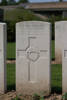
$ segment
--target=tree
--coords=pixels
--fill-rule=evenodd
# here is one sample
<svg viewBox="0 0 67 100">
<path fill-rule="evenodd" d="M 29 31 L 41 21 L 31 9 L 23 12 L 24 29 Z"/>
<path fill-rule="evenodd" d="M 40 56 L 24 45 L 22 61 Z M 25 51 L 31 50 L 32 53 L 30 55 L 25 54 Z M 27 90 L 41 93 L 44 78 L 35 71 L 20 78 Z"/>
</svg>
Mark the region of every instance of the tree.
<svg viewBox="0 0 67 100">
<path fill-rule="evenodd" d="M 63 0 L 59 0 L 59 2 L 63 2 Z"/>
<path fill-rule="evenodd" d="M 27 3 L 29 1 L 27 0 L 19 0 L 18 3 Z"/>
<path fill-rule="evenodd" d="M 15 5 L 16 3 L 16 1 L 14 0 L 8 0 L 8 5 Z"/>
<path fill-rule="evenodd" d="M 7 5 L 7 0 L 2 0 L 1 3 L 1 5 Z"/>
</svg>

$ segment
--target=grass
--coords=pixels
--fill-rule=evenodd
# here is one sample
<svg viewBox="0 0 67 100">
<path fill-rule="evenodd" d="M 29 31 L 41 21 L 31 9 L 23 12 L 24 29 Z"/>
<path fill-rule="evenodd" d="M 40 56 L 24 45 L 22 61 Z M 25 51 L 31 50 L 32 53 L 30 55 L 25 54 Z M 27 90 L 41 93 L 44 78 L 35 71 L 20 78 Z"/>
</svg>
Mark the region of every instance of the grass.
<svg viewBox="0 0 67 100">
<path fill-rule="evenodd" d="M 8 43 L 7 48 L 7 59 L 15 59 L 16 57 L 16 45 L 13 41 L 13 43 Z"/>
<path fill-rule="evenodd" d="M 15 79 L 16 81 L 15 73 L 16 69 L 15 71 L 15 64 L 7 64 L 7 90 L 9 91 L 10 90 L 14 90 L 15 88 Z"/>
<path fill-rule="evenodd" d="M 52 92 L 54 92 L 61 93 L 62 91 L 62 65 L 60 64 L 52 64 L 51 69 L 51 80 Z"/>
</svg>

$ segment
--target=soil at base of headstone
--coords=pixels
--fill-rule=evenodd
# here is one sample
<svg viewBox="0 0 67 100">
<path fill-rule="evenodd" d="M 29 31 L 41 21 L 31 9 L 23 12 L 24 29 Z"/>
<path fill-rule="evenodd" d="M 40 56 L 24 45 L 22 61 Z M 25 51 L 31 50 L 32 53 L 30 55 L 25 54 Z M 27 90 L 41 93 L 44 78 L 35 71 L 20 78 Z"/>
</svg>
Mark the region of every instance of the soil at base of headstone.
<svg viewBox="0 0 67 100">
<path fill-rule="evenodd" d="M 7 64 L 12 64 L 16 63 L 16 60 L 7 60 Z M 55 61 L 51 61 L 51 64 L 61 64 L 61 62 L 58 62 L 54 60 Z"/>
<path fill-rule="evenodd" d="M 14 100 L 17 96 L 19 99 L 17 100 L 35 100 L 30 96 L 26 96 L 28 95 L 22 96 L 24 95 L 18 95 L 16 92 L 12 91 L 13 92 L 9 92 L 3 95 L 0 95 L 0 100 Z M 54 94 L 49 95 L 51 96 L 45 97 L 44 96 L 44 100 L 62 100 L 62 95 Z"/>
</svg>

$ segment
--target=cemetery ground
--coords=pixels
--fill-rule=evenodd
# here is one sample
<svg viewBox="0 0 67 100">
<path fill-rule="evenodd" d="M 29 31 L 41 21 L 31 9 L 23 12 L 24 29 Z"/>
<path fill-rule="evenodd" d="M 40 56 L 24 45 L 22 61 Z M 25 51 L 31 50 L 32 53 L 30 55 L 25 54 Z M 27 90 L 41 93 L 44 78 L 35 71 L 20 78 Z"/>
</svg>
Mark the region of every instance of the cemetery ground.
<svg viewBox="0 0 67 100">
<path fill-rule="evenodd" d="M 51 94 L 50 96 L 42 98 L 41 96 L 40 99 L 38 98 L 40 97 L 34 96 L 33 97 L 29 96 L 25 95 L 27 96 L 20 95 L 16 95 L 18 94 L 14 91 L 13 91 L 11 92 L 10 92 L 6 94 L 0 96 L 0 100 L 63 100 L 67 100 L 67 99 L 61 99 L 64 98 L 60 95 L 56 94 Z"/>
<path fill-rule="evenodd" d="M 7 95 L 8 98 L 12 98 L 16 97 L 17 93 L 16 95 L 16 92 L 12 91 L 14 92 L 11 92 L 9 91 L 15 90 L 16 84 L 15 80 L 16 82 L 16 74 L 15 76 L 16 70 L 16 66 L 15 63 L 16 57 L 15 53 L 16 55 L 15 51 L 16 47 L 16 43 L 12 42 L 9 42 L 7 46 L 7 89 L 9 92 L 5 95 Z M 61 98 L 61 95 L 56 95 L 55 93 L 61 94 L 62 90 L 62 65 L 60 64 L 51 64 L 51 91 L 52 93 L 50 94 L 54 94 L 49 97 L 47 98 L 49 99 L 46 98 L 45 100 L 50 100 L 50 97 L 51 98 L 56 98 L 54 97 Z M 55 49 L 54 43 L 54 39 L 52 42 L 52 51 L 51 49 L 52 55 L 51 57 L 54 61 L 55 56 L 55 52 L 54 49 L 55 51 L 54 47 Z M 56 100 L 57 99 L 51 99 L 52 100 Z M 12 99 L 8 99 L 6 100 L 10 100 Z M 58 100 L 62 100 L 60 99 L 59 99 Z M 26 99 L 28 100 L 28 98 Z M 13 98 L 12 100 L 14 100 Z M 14 96 L 11 96 L 12 95 Z"/>
</svg>

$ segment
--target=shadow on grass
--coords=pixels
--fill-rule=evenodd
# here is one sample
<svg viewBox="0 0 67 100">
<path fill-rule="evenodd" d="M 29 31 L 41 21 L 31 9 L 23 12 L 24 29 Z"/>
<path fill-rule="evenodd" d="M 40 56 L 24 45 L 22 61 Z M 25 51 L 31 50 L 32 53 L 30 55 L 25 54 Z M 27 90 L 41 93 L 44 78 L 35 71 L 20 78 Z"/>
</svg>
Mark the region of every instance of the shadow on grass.
<svg viewBox="0 0 67 100">
<path fill-rule="evenodd" d="M 62 92 L 62 87 L 52 87 L 51 90 L 52 95 L 54 93 L 61 94 Z"/>
<path fill-rule="evenodd" d="M 7 60 L 16 60 L 16 58 L 7 58 Z"/>
<path fill-rule="evenodd" d="M 62 64 L 52 64 L 51 67 L 51 93 L 55 93 L 59 94 L 62 93 Z"/>
<path fill-rule="evenodd" d="M 12 85 L 7 85 L 7 90 L 8 92 L 14 90 L 16 90 L 16 85 L 14 84 Z"/>
<path fill-rule="evenodd" d="M 55 58 L 52 58 L 52 61 L 55 61 Z"/>
</svg>

